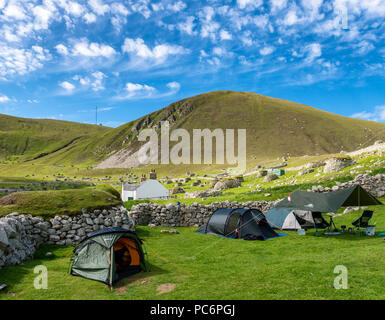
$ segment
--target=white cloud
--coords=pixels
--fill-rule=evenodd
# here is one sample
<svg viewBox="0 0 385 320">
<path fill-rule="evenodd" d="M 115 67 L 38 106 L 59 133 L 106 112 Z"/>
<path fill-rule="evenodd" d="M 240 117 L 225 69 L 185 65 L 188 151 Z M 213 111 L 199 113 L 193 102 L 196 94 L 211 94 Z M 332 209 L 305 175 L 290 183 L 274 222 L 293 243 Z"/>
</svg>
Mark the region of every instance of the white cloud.
<svg viewBox="0 0 385 320">
<path fill-rule="evenodd" d="M 18 4 L 20 3 L 14 2 L 10 2 L 5 8 L 3 11 L 4 16 L 11 19 L 20 20 L 25 20 L 27 16 L 26 17 L 25 11 L 23 7 Z"/>
<path fill-rule="evenodd" d="M 115 2 L 111 4 L 111 10 L 114 14 L 118 14 L 121 15 L 126 16 L 130 14 L 130 11 L 127 9 L 128 8 L 121 3 Z"/>
<path fill-rule="evenodd" d="M 203 38 L 207 38 L 208 37 L 215 41 L 216 37 L 216 32 L 220 27 L 219 23 L 212 21 L 208 22 L 206 22 L 202 27 L 201 31 L 201 35 Z"/>
<path fill-rule="evenodd" d="M 152 96 L 156 91 L 157 90 L 153 87 L 145 84 L 141 84 L 128 82 L 125 87 L 124 92 L 123 94 L 117 97 L 115 97 L 119 100 L 123 100 L 139 98 L 148 98 Z"/>
<path fill-rule="evenodd" d="M 180 83 L 173 81 L 175 82 L 169 82 L 167 85 L 167 87 L 171 89 L 171 90 L 176 92 L 179 91 L 181 86 Z"/>
<path fill-rule="evenodd" d="M 290 10 L 289 10 L 284 19 L 283 23 L 288 26 L 291 26 L 298 23 L 300 20 L 297 14 L 297 10 L 295 8 Z"/>
<path fill-rule="evenodd" d="M 145 84 L 144 85 L 140 84 L 132 83 L 128 82 L 130 83 L 126 83 L 126 85 L 125 90 L 130 93 L 142 91 L 152 92 L 155 90 L 157 90 L 153 87 L 149 86 Z"/>
<path fill-rule="evenodd" d="M 258 27 L 262 29 L 265 29 L 269 24 L 269 16 L 267 15 L 258 15 L 253 19 L 253 23 Z"/>
<path fill-rule="evenodd" d="M 182 1 L 176 1 L 176 2 L 172 4 L 168 4 L 167 9 L 172 10 L 170 11 L 178 12 L 186 8 L 188 6 Z"/>
<path fill-rule="evenodd" d="M 5 103 L 10 101 L 10 98 L 8 96 L 0 94 L 0 103 Z"/>
<path fill-rule="evenodd" d="M 275 48 L 271 46 L 267 46 L 263 48 L 259 51 L 261 55 L 266 56 L 264 55 L 269 55 L 275 51 Z"/>
<path fill-rule="evenodd" d="M 0 43 L 0 78 L 6 79 L 10 76 L 19 75 L 24 75 L 30 72 L 34 71 L 43 67 L 43 62 L 50 60 L 51 56 L 48 50 L 43 48 L 39 46 L 33 46 L 29 49 L 11 47 L 4 43 Z"/>
<path fill-rule="evenodd" d="M 89 0 L 89 2 L 88 2 L 93 11 L 98 15 L 103 15 L 109 11 L 110 9 L 110 7 L 106 4 L 104 4 L 102 0 Z"/>
<path fill-rule="evenodd" d="M 82 86 L 86 89 L 89 88 L 96 92 L 99 91 L 104 90 L 105 88 L 103 84 L 103 79 L 107 77 L 106 76 L 103 72 L 98 71 L 94 72 L 89 76 L 85 76 L 75 75 L 72 79 L 79 82 L 81 86 Z"/>
<path fill-rule="evenodd" d="M 249 46 L 253 45 L 253 43 L 252 34 L 250 30 L 246 30 L 242 35 L 240 38 L 243 44 L 247 46 Z"/>
<path fill-rule="evenodd" d="M 275 11 L 281 10 L 285 8 L 286 8 L 287 4 L 287 0 L 271 0 L 271 5 L 273 13 Z"/>
<path fill-rule="evenodd" d="M 48 6 L 40 5 L 33 7 L 32 11 L 34 16 L 34 21 L 33 26 L 35 30 L 44 30 L 49 28 L 50 21 L 52 20 L 54 15 L 56 11 L 56 7 L 52 5 Z"/>
<path fill-rule="evenodd" d="M 147 19 L 151 16 L 151 11 L 149 8 L 150 1 L 148 0 L 131 0 L 129 1 L 130 5 L 130 9 L 134 12 L 140 13 L 141 15 Z M 160 5 L 159 9 L 163 9 L 163 5 Z M 153 6 L 152 6 L 153 8 L 155 7 Z"/>
<path fill-rule="evenodd" d="M 219 56 L 223 56 L 227 54 L 225 53 L 227 53 L 225 49 L 220 47 L 217 47 L 213 48 L 213 54 Z"/>
<path fill-rule="evenodd" d="M 168 91 L 163 92 L 159 92 L 155 87 L 144 84 L 135 83 L 129 82 L 125 85 L 124 92 L 120 95 L 115 97 L 115 99 L 119 100 L 142 99 L 152 99 L 165 97 L 176 94 L 180 89 L 181 85 L 177 82 L 173 81 L 166 84 Z"/>
<path fill-rule="evenodd" d="M 334 4 L 335 9 L 339 10 L 343 9 L 347 9 L 349 13 L 354 14 L 358 16 L 364 13 L 369 14 L 372 18 L 379 17 L 383 17 L 385 13 L 385 5 L 383 0 L 372 0 L 368 1 L 352 0 L 334 0 L 333 4 Z"/>
<path fill-rule="evenodd" d="M 232 35 L 227 31 L 225 30 L 221 30 L 220 33 L 220 39 L 223 40 L 230 40 L 232 39 Z"/>
<path fill-rule="evenodd" d="M 60 8 L 64 9 L 64 10 L 66 13 L 75 17 L 79 17 L 87 11 L 85 7 L 77 2 L 73 1 L 63 0 L 56 0 L 56 2 Z"/>
<path fill-rule="evenodd" d="M 71 93 L 75 88 L 75 86 L 71 83 L 67 81 L 63 81 L 65 82 L 60 82 L 59 85 L 68 92 Z"/>
<path fill-rule="evenodd" d="M 251 8 L 249 9 L 254 9 L 260 7 L 263 3 L 263 1 L 261 0 L 237 0 L 237 4 L 240 9 Z"/>
<path fill-rule="evenodd" d="M 186 21 L 178 24 L 177 27 L 180 31 L 184 32 L 189 35 L 195 35 L 196 33 L 196 31 L 194 31 L 195 23 L 194 24 L 195 17 L 193 16 L 188 16 L 186 19 Z"/>
<path fill-rule="evenodd" d="M 364 111 L 351 115 L 351 117 L 374 121 L 379 121 L 384 122 L 385 120 L 385 105 L 381 106 L 376 106 L 373 111 L 369 112 L 368 111 Z"/>
<path fill-rule="evenodd" d="M 81 39 L 80 41 L 76 42 L 73 46 L 71 54 L 75 56 L 96 57 L 109 57 L 113 56 L 116 52 L 111 46 L 103 44 L 95 43 L 96 42 L 89 43 L 87 39 Z"/>
<path fill-rule="evenodd" d="M 320 44 L 318 43 L 313 43 L 306 46 L 305 49 L 307 53 L 307 56 L 305 60 L 308 63 L 310 63 L 314 61 L 314 60 L 322 55 L 322 48 Z"/>
<path fill-rule="evenodd" d="M 357 51 L 356 51 L 358 55 L 364 55 L 368 53 L 374 49 L 375 49 L 374 45 L 372 43 L 365 40 L 363 40 L 357 44 Z"/>
<path fill-rule="evenodd" d="M 62 54 L 63 55 L 67 55 L 69 54 L 68 49 L 65 45 L 61 44 L 59 44 L 56 46 L 55 47 L 58 53 Z"/>
<path fill-rule="evenodd" d="M 133 54 L 140 58 L 152 60 L 159 63 L 164 61 L 171 55 L 178 55 L 185 54 L 189 52 L 188 50 L 180 46 L 176 45 L 163 44 L 157 45 L 152 49 L 151 49 L 145 44 L 143 39 L 139 38 L 136 39 L 126 38 L 122 47 L 122 52 Z"/>
<path fill-rule="evenodd" d="M 96 22 L 97 18 L 95 14 L 87 12 L 84 16 L 84 19 L 88 24 Z"/>
<path fill-rule="evenodd" d="M 201 28 L 201 32 L 200 34 L 202 38 L 210 38 L 214 41 L 216 38 L 216 33 L 220 28 L 220 24 L 215 21 L 213 21 L 213 17 L 215 16 L 215 9 L 209 6 L 207 6 L 203 8 L 203 9 L 199 14 L 201 22 L 202 22 Z"/>
</svg>

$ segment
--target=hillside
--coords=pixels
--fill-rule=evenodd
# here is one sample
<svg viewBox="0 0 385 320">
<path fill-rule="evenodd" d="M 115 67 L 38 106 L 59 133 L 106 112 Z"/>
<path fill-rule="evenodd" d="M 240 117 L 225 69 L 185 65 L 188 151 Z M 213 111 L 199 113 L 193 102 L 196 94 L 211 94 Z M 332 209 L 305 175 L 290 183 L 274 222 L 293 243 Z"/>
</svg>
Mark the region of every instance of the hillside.
<svg viewBox="0 0 385 320">
<path fill-rule="evenodd" d="M 63 149 L 69 150 L 75 144 L 88 138 L 99 135 L 111 128 L 65 121 L 45 119 L 29 119 L 16 117 L 0 114 L 0 160 L 8 162 L 21 162 L 35 160 L 57 152 Z"/>
<path fill-rule="evenodd" d="M 249 160 L 254 159 L 263 160 L 286 156 L 293 156 L 331 154 L 343 151 L 352 151 L 371 144 L 376 140 L 385 138 L 385 124 L 369 121 L 345 117 L 319 110 L 315 108 L 300 104 L 247 92 L 217 91 L 199 95 L 176 102 L 165 108 L 108 132 L 103 142 L 111 148 L 109 152 L 118 151 L 100 164 L 97 168 L 131 167 L 135 163 L 134 159 L 137 148 L 136 135 L 142 129 L 152 127 L 158 128 L 161 120 L 168 120 L 173 128 L 185 128 L 191 133 L 193 129 L 215 128 L 230 129 L 247 129 L 247 153 Z"/>
<path fill-rule="evenodd" d="M 75 165 L 96 165 L 96 169 L 119 168 L 128 168 L 138 165 L 135 153 L 140 146 L 137 140 L 138 132 L 146 128 L 154 128 L 159 131 L 161 121 L 169 120 L 172 129 L 185 128 L 192 134 L 192 129 L 247 129 L 247 152 L 248 160 L 257 161 L 268 160 L 291 156 L 334 154 L 343 151 L 352 151 L 371 145 L 377 140 L 385 139 L 385 124 L 341 116 L 289 101 L 267 97 L 253 93 L 228 91 L 216 91 L 198 95 L 175 102 L 164 108 L 116 128 L 108 128 L 62 121 L 23 119 L 0 115 L 0 159 L 22 163 L 29 160 L 28 166 L 32 163 L 38 166 Z"/>
</svg>

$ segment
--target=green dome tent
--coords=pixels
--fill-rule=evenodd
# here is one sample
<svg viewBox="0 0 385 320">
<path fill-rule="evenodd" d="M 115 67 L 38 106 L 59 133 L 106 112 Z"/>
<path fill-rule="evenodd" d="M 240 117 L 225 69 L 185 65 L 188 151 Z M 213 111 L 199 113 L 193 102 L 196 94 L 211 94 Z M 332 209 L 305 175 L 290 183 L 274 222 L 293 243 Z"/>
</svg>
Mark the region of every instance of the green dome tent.
<svg viewBox="0 0 385 320">
<path fill-rule="evenodd" d="M 142 247 L 142 242 L 135 233 L 125 229 L 119 228 L 106 228 L 92 233 L 80 241 L 73 251 L 73 255 L 70 262 L 70 274 L 102 282 L 112 287 L 114 283 L 121 279 L 139 272 L 143 270 L 147 272 L 147 266 L 145 254 Z"/>
</svg>

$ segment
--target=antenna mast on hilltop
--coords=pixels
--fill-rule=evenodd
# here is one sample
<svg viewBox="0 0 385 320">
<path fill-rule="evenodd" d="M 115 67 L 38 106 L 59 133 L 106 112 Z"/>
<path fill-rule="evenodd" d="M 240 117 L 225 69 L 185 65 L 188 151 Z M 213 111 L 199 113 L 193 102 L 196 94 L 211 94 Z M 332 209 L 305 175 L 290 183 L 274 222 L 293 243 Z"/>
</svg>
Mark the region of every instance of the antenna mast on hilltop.
<svg viewBox="0 0 385 320">
<path fill-rule="evenodd" d="M 98 125 L 98 113 L 97 115 L 98 111 L 98 107 L 96 105 L 95 110 L 95 120 L 96 120 L 95 124 Z"/>
</svg>

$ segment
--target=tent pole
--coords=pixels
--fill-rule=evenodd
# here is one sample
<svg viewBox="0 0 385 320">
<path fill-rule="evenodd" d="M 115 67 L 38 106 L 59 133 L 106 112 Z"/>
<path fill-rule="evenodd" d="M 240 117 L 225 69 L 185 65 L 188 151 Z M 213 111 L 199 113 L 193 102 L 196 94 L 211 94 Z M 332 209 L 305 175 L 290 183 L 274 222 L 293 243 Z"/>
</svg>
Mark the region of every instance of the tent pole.
<svg viewBox="0 0 385 320">
<path fill-rule="evenodd" d="M 361 187 L 359 187 L 358 190 L 358 199 L 359 209 L 361 209 L 360 206 L 361 206 L 360 203 L 360 195 Z"/>
<path fill-rule="evenodd" d="M 112 291 L 112 266 L 111 255 L 111 251 L 113 247 L 109 249 L 109 256 L 108 254 L 109 260 L 109 269 L 110 277 L 109 276 L 110 280 L 109 278 L 110 282 L 109 286 L 110 288 L 111 293 Z"/>
</svg>

